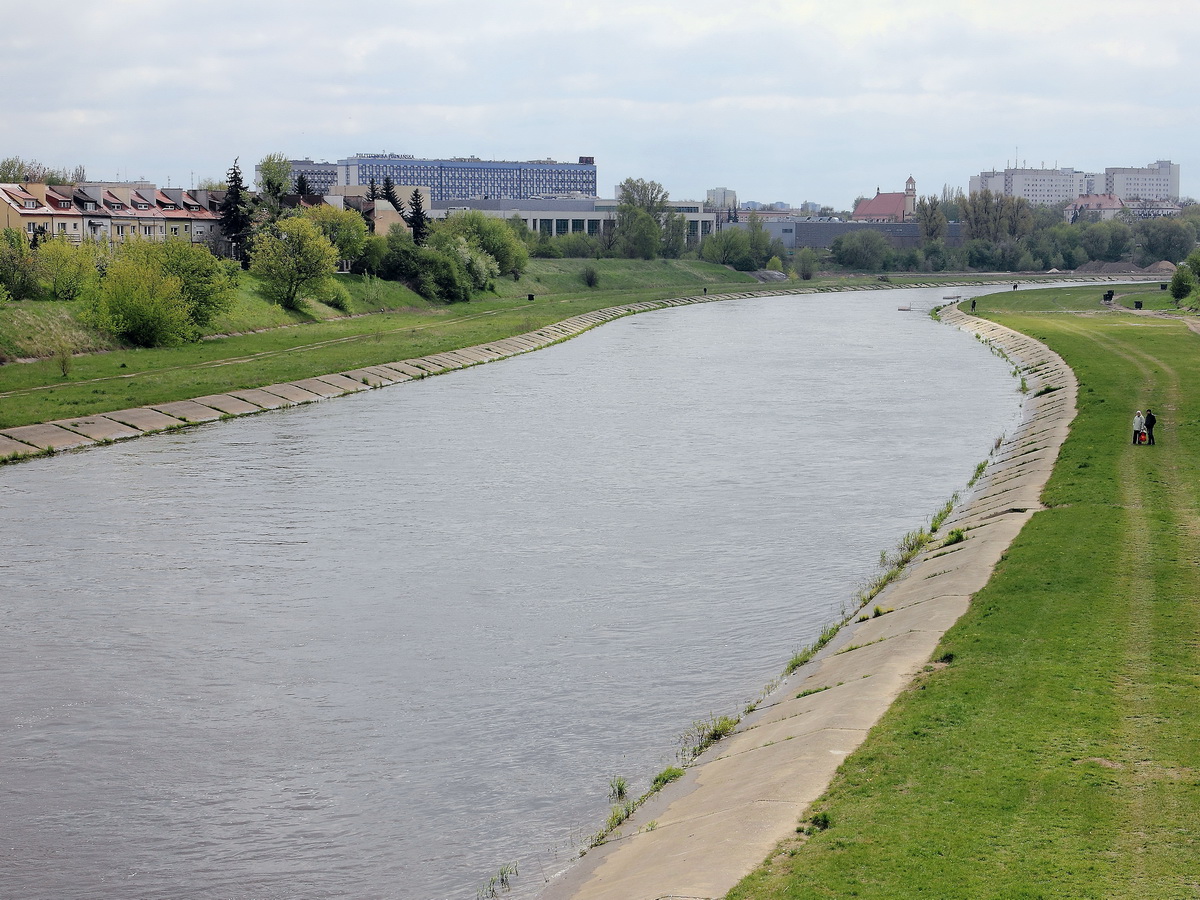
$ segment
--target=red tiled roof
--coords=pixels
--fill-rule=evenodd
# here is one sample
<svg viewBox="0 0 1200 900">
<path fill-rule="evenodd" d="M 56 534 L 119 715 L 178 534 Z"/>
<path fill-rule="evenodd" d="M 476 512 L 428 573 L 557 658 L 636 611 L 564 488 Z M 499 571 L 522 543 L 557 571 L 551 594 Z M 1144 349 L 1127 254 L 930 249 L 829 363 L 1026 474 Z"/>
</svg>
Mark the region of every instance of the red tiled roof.
<svg viewBox="0 0 1200 900">
<path fill-rule="evenodd" d="M 889 218 L 900 222 L 904 216 L 906 194 L 902 192 L 895 193 L 877 193 L 875 197 L 861 201 L 853 212 L 852 219 L 880 219 Z"/>
</svg>

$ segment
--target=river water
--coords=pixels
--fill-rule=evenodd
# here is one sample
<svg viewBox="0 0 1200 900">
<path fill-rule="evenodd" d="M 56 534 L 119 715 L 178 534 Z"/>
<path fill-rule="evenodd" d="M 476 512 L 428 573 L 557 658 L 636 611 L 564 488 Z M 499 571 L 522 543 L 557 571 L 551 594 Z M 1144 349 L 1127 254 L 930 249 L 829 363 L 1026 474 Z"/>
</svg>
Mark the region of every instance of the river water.
<svg viewBox="0 0 1200 900">
<path fill-rule="evenodd" d="M 1019 396 L 1008 366 L 971 337 L 897 305 L 932 306 L 939 291 L 886 291 L 731 301 L 631 316 L 544 351 L 403 386 L 0 469 L 0 601 L 3 654 L 0 658 L 0 896 L 30 898 L 470 898 L 501 864 L 519 861 L 518 895 L 531 896 L 605 819 L 609 777 L 625 775 L 635 795 L 676 756 L 677 738 L 695 719 L 739 711 L 875 572 L 879 554 L 961 488 L 997 438 L 1019 421 Z"/>
</svg>

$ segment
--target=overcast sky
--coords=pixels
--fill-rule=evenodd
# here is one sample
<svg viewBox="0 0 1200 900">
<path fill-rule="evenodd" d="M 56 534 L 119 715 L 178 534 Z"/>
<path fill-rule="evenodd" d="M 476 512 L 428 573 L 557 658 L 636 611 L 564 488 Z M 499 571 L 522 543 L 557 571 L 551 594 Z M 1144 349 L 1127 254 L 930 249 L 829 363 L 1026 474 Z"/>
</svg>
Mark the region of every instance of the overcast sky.
<svg viewBox="0 0 1200 900">
<path fill-rule="evenodd" d="M 6 89 L 0 155 L 33 158 L 57 168 L 84 165 L 91 180 L 141 179 L 185 187 L 204 177 L 221 178 L 236 156 L 252 179 L 254 163 L 269 151 L 333 162 L 358 152 L 395 152 L 435 158 L 475 155 L 485 159 L 595 158 L 601 195 L 628 176 L 660 181 L 675 199 L 703 198 L 708 187 L 734 188 L 742 201 L 815 201 L 846 209 L 858 195 L 900 190 L 911 173 L 921 194 L 940 192 L 944 184 L 966 188 L 970 175 L 1014 163 L 1095 171 L 1168 159 L 1181 165 L 1183 195 L 1200 196 L 1196 59 L 1200 18 L 1189 0 L 839 0 L 411 0 L 336 2 L 117 0 L 69 0 L 43 16 L 27 3 L 0 0 L 9 11 L 0 39 L 0 67 Z"/>
</svg>

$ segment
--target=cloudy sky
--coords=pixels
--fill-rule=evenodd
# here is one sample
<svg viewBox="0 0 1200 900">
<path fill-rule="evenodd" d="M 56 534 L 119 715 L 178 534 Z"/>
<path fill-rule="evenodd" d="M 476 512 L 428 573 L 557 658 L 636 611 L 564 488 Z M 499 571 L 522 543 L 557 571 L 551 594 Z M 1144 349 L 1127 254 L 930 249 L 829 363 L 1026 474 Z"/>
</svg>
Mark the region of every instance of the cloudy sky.
<svg viewBox="0 0 1200 900">
<path fill-rule="evenodd" d="M 660 181 L 675 199 L 702 198 L 709 187 L 732 187 L 741 200 L 819 202 L 846 209 L 856 196 L 898 190 L 911 173 L 921 194 L 966 184 L 973 173 L 1014 163 L 1095 171 L 1168 159 L 1181 164 L 1183 195 L 1200 196 L 1196 61 L 1200 21 L 1190 0 L 838 0 L 410 0 L 335 2 L 124 0 L 69 0 L 44 16 L 13 0 L 0 0 L 10 13 L 0 37 L 0 72 L 6 85 L 0 157 L 17 156 L 68 169 L 82 163 L 91 179 L 143 178 L 177 186 L 222 175 L 236 156 L 247 171 L 267 152 L 331 161 L 364 151 L 511 159 L 596 157 L 601 195 L 628 176 Z"/>
</svg>

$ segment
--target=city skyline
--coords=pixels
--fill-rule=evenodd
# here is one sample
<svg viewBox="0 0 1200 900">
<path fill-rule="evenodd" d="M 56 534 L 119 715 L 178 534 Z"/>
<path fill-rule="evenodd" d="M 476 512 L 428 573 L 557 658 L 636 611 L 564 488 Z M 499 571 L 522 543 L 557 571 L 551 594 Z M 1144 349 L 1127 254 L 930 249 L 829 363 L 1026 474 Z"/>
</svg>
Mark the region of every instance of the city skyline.
<svg viewBox="0 0 1200 900">
<path fill-rule="evenodd" d="M 433 6 L 366 1 L 343 14 L 313 3 L 237 5 L 220 0 L 196 11 L 138 0 L 98 0 L 54 25 L 16 26 L 0 37 L 0 68 L 19 89 L 6 98 L 7 133 L 0 156 L 22 156 L 61 169 L 83 164 L 93 180 L 140 179 L 186 187 L 203 178 L 222 178 L 236 156 L 251 181 L 255 162 L 269 152 L 333 161 L 354 153 L 384 151 L 433 158 L 596 160 L 600 190 L 630 177 L 659 181 L 675 199 L 703 199 L 708 188 L 727 184 L 742 200 L 816 202 L 847 210 L 857 197 L 898 190 L 912 174 L 922 195 L 966 187 L 972 174 L 1013 165 L 1099 169 L 1171 159 L 1182 167 L 1181 195 L 1196 197 L 1194 101 L 1182 66 L 1199 26 L 1181 2 L 1153 0 L 1132 13 L 1126 4 L 1065 2 L 1050 8 L 1019 0 L 985 6 L 929 0 L 900 6 L 881 0 L 862 0 L 853 14 L 828 4 L 752 0 L 735 8 L 707 0 L 609 4 L 520 0 L 502 7 L 463 0 Z"/>
</svg>

